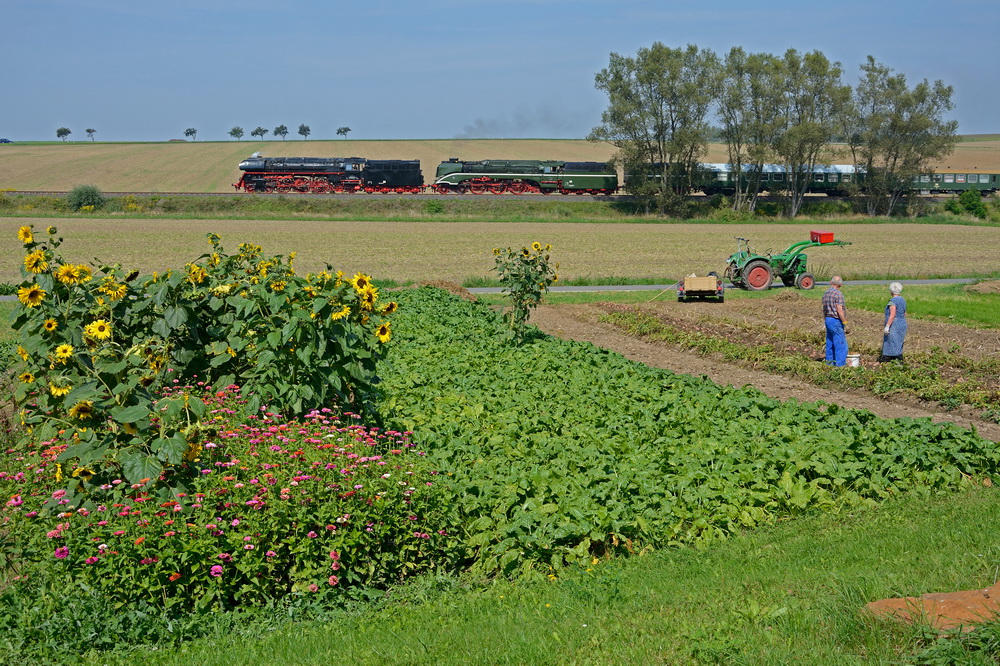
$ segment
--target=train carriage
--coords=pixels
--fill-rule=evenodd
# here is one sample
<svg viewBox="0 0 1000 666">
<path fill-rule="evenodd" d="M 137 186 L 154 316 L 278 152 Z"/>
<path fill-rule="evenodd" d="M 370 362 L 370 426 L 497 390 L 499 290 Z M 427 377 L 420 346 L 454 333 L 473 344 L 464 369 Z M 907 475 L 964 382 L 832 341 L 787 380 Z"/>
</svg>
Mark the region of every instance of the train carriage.
<svg viewBox="0 0 1000 666">
<path fill-rule="evenodd" d="M 244 173 L 234 187 L 239 191 L 268 193 L 350 193 L 357 192 L 380 193 L 419 193 L 424 189 L 419 160 L 368 160 L 364 158 L 262 157 L 258 152 L 240 163 L 239 167 Z"/>
<path fill-rule="evenodd" d="M 482 194 L 488 192 L 495 194 L 509 193 L 513 194 L 534 193 L 550 194 L 554 192 L 565 194 L 614 194 L 618 188 L 618 174 L 604 162 L 573 162 L 534 160 L 492 160 L 464 161 L 452 157 L 438 166 L 432 187 L 438 194 L 459 193 Z"/>
</svg>

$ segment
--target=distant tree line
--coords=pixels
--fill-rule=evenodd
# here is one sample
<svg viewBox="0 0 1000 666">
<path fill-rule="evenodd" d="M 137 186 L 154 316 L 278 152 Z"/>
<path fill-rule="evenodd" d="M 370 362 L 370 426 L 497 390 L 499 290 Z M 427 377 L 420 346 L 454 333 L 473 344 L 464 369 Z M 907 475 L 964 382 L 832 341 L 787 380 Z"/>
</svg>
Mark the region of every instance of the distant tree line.
<svg viewBox="0 0 1000 666">
<path fill-rule="evenodd" d="M 651 197 L 664 212 L 682 205 L 713 135 L 726 145 L 733 173 L 746 175 L 735 180 L 734 210 L 754 210 L 765 163 L 783 164 L 789 176 L 784 190 L 786 213 L 793 218 L 800 208 L 813 171 L 822 159 L 829 159 L 831 140 L 842 140 L 841 157 L 866 170 L 865 189 L 858 192 L 870 214 L 889 214 L 903 194 L 909 181 L 929 169 L 930 164 L 952 152 L 957 141 L 957 122 L 943 119 L 952 108 L 953 87 L 925 80 L 910 88 L 904 76 L 868 57 L 861 68 L 861 79 L 854 89 L 842 82 L 843 68 L 818 51 L 803 54 L 791 48 L 782 57 L 766 53 L 748 53 L 736 46 L 723 57 L 693 45 L 675 49 L 658 42 L 630 57 L 611 53 L 609 66 L 595 75 L 595 86 L 608 95 L 609 105 L 588 138 L 612 143 L 619 149 L 614 161 L 628 173 L 647 171 L 655 164 L 656 177 L 631 180 L 634 193 Z"/>
</svg>

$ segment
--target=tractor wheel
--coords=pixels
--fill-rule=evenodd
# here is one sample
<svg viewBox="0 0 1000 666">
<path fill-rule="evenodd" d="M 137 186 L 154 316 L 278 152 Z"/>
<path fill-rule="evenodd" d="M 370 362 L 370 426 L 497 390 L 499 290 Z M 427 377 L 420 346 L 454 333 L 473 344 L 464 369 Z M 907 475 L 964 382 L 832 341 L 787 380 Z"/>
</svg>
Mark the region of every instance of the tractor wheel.
<svg viewBox="0 0 1000 666">
<path fill-rule="evenodd" d="M 806 272 L 808 273 L 802 273 L 797 276 L 795 280 L 795 285 L 798 289 L 809 290 L 813 288 L 815 284 L 815 280 L 813 274 Z"/>
<path fill-rule="evenodd" d="M 743 269 L 744 282 L 748 290 L 755 291 L 763 291 L 770 288 L 773 278 L 770 268 L 766 261 L 760 260 L 756 260 L 748 263 Z"/>
</svg>

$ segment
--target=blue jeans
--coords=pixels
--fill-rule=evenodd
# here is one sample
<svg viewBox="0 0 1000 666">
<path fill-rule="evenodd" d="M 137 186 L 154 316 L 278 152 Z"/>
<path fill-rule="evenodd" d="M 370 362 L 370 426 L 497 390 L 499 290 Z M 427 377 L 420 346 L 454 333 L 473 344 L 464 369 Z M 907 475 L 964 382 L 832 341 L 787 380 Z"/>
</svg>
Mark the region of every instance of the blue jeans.
<svg viewBox="0 0 1000 666">
<path fill-rule="evenodd" d="M 825 317 L 826 341 L 825 360 L 828 365 L 839 366 L 845 366 L 847 354 L 847 342 L 843 324 L 839 318 L 833 317 Z"/>
</svg>

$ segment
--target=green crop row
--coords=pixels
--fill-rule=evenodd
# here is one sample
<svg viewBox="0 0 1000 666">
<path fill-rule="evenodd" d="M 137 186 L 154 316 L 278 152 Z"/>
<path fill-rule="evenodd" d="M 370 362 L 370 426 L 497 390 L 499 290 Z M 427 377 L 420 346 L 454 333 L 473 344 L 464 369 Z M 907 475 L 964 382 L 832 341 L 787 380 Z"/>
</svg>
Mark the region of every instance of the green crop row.
<svg viewBox="0 0 1000 666">
<path fill-rule="evenodd" d="M 680 345 L 704 355 L 719 354 L 727 359 L 746 363 L 763 370 L 803 379 L 818 385 L 863 389 L 880 396 L 904 394 L 925 400 L 935 401 L 952 408 L 965 404 L 981 409 L 988 415 L 1000 414 L 1000 392 L 990 386 L 1000 370 L 1000 362 L 991 358 L 976 360 L 961 355 L 957 349 L 944 350 L 935 347 L 929 352 L 908 353 L 905 364 L 894 363 L 872 368 L 836 368 L 820 364 L 801 351 L 789 351 L 780 343 L 809 344 L 820 349 L 821 340 L 814 334 L 803 334 L 797 331 L 782 331 L 766 325 L 753 326 L 733 321 L 726 322 L 747 332 L 764 328 L 776 344 L 763 346 L 742 343 L 708 333 L 704 328 L 694 331 L 685 331 L 637 308 L 619 306 L 601 316 L 600 320 L 612 324 L 630 335 Z M 858 351 L 871 357 L 877 356 L 879 349 L 862 347 Z M 948 376 L 960 375 L 961 381 L 949 381 Z"/>
<path fill-rule="evenodd" d="M 472 567 L 489 573 L 584 562 L 616 552 L 635 552 L 685 543 L 702 543 L 789 515 L 874 502 L 907 490 L 929 492 L 953 488 L 998 472 L 1000 454 L 995 445 L 951 424 L 935 425 L 928 420 L 883 420 L 868 412 L 791 400 L 783 404 L 751 388 L 720 387 L 710 381 L 646 367 L 591 345 L 537 335 L 521 346 L 504 344 L 503 321 L 489 308 L 427 288 L 402 293 L 392 356 L 382 368 L 383 409 L 391 424 L 408 431 L 441 475 L 437 491 L 452 496 L 438 499 L 453 512 L 450 521 L 467 546 Z"/>
</svg>

